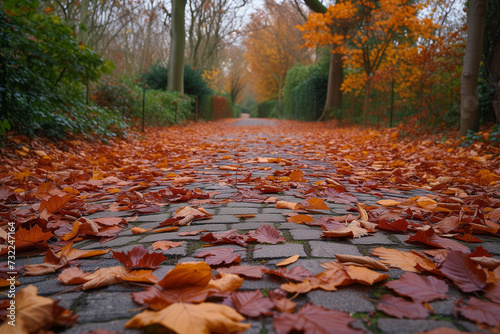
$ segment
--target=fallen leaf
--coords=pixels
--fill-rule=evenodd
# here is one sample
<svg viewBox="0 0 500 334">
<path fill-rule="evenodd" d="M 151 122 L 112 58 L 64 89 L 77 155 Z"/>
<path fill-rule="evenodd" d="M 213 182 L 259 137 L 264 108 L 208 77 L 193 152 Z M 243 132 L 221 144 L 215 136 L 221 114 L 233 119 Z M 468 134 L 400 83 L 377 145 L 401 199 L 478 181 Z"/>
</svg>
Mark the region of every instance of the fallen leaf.
<svg viewBox="0 0 500 334">
<path fill-rule="evenodd" d="M 377 305 L 377 309 L 391 316 L 399 318 L 420 319 L 426 318 L 429 314 L 429 310 L 419 303 L 413 302 L 408 301 L 403 298 L 385 294 L 381 296 L 381 301 Z"/>
<path fill-rule="evenodd" d="M 216 270 L 220 273 L 229 273 L 247 277 L 248 278 L 253 278 L 257 279 L 262 278 L 263 274 L 263 270 L 267 268 L 264 266 L 255 266 L 239 265 L 235 265 L 226 268 L 222 267 L 223 268 L 217 268 Z"/>
<path fill-rule="evenodd" d="M 471 297 L 466 304 L 462 299 L 458 300 L 455 306 L 454 311 L 460 313 L 464 317 L 468 319 L 477 323 L 482 323 L 486 324 L 490 326 L 496 326 L 500 321 L 500 304 L 490 302 L 486 301 L 473 297 Z"/>
<path fill-rule="evenodd" d="M 106 254 L 112 249 L 100 250 L 81 250 L 73 248 L 72 249 L 73 243 L 71 243 L 62 248 L 61 251 L 56 254 L 57 256 L 66 258 L 68 262 L 76 259 L 85 258 L 96 256 Z"/>
<path fill-rule="evenodd" d="M 353 220 L 348 226 L 338 230 L 331 230 L 323 231 L 323 236 L 330 237 L 344 237 L 359 238 L 363 236 L 368 235 L 368 230 L 362 228 L 360 222 Z"/>
<path fill-rule="evenodd" d="M 280 231 L 269 225 L 263 225 L 258 228 L 254 231 L 250 231 L 246 234 L 251 238 L 260 243 L 264 243 L 275 244 L 287 241 L 283 236 L 280 236 Z"/>
<path fill-rule="evenodd" d="M 309 276 L 313 276 L 312 273 L 302 266 L 298 266 L 294 267 L 289 270 L 286 268 L 282 267 L 275 270 L 268 269 L 264 270 L 264 272 L 285 278 L 290 279 L 301 282 L 302 281 L 307 277 Z"/>
<path fill-rule="evenodd" d="M 371 255 L 382 258 L 381 262 L 391 267 L 399 268 L 406 271 L 415 272 L 420 272 L 420 270 L 416 267 L 419 266 L 428 270 L 431 270 L 435 268 L 435 264 L 429 259 L 422 254 L 415 251 L 406 252 L 394 249 L 391 249 L 383 247 L 377 247 L 370 252 Z"/>
<path fill-rule="evenodd" d="M 246 247 L 249 240 L 249 236 L 240 234 L 235 230 L 230 230 L 219 233 L 214 233 L 210 232 L 200 238 L 201 241 L 208 242 L 212 244 L 237 244 L 243 247 Z"/>
<path fill-rule="evenodd" d="M 204 258 L 206 263 L 210 265 L 215 265 L 228 264 L 237 263 L 241 262 L 241 258 L 239 254 L 236 254 L 232 248 L 218 248 L 214 249 L 211 249 L 199 252 L 194 256 L 200 258 Z"/>
<path fill-rule="evenodd" d="M 276 201 L 276 206 L 274 206 L 278 209 L 287 209 L 294 210 L 298 203 L 283 201 L 278 201 L 277 203 Z"/>
<path fill-rule="evenodd" d="M 256 217 L 255 216 L 255 214 L 240 214 L 235 216 L 238 218 L 242 218 L 247 219 Z"/>
<path fill-rule="evenodd" d="M 136 315 L 124 325 L 127 328 L 139 328 L 155 324 L 161 325 L 179 334 L 206 333 L 216 333 L 243 332 L 252 326 L 240 322 L 246 319 L 229 306 L 211 303 L 192 304 L 180 303 L 175 303 L 160 311 L 145 311 Z"/>
<path fill-rule="evenodd" d="M 167 259 L 162 253 L 150 253 L 141 245 L 137 245 L 129 251 L 119 252 L 112 252 L 113 257 L 121 263 L 127 268 L 142 268 L 155 269 L 159 268 L 160 263 Z"/>
<path fill-rule="evenodd" d="M 189 303 L 196 304 L 204 302 L 208 297 L 216 292 L 216 290 L 198 286 L 186 287 L 179 289 L 167 289 L 161 290 L 153 286 L 154 287 L 149 287 L 144 291 L 131 293 L 133 300 L 137 303 L 148 307 L 156 311 L 159 311 L 175 303 Z"/>
<path fill-rule="evenodd" d="M 357 334 L 364 333 L 364 331 L 360 329 L 356 329 L 350 326 L 350 323 L 354 321 L 348 314 L 344 312 L 326 309 L 320 306 L 316 306 L 311 304 L 306 304 L 295 314 L 288 313 L 276 315 L 275 314 L 273 326 L 277 334 L 285 334 L 296 331 L 299 331 L 307 333 L 331 333 L 334 328 L 335 333 L 344 334 Z"/>
<path fill-rule="evenodd" d="M 430 276 L 422 276 L 409 272 L 404 272 L 398 280 L 389 281 L 384 284 L 386 286 L 394 291 L 401 296 L 409 297 L 418 303 L 427 302 L 437 299 L 445 299 L 448 289 L 448 285 L 443 280 Z"/>
<path fill-rule="evenodd" d="M 360 256 L 340 254 L 334 254 L 338 261 L 342 263 L 347 265 L 352 264 L 359 265 L 378 270 L 388 271 L 389 269 L 382 263 L 370 257 L 366 256 Z"/>
<path fill-rule="evenodd" d="M 473 261 L 470 259 L 469 255 L 457 250 L 451 250 L 448 254 L 439 269 L 441 273 L 453 281 L 462 291 L 467 292 L 480 291 L 487 285 L 487 278 L 486 273 L 482 270 L 477 268 Z"/>
<path fill-rule="evenodd" d="M 277 289 L 272 291 L 268 291 L 268 295 L 274 306 L 279 312 L 286 313 L 294 313 L 296 308 L 297 304 L 286 297 L 286 292 L 283 291 L 279 289 Z"/>
<path fill-rule="evenodd" d="M 387 221 L 383 219 L 379 221 L 378 228 L 395 232 L 403 232 L 407 231 L 409 225 L 406 219 L 400 219 L 393 221 Z"/>
<path fill-rule="evenodd" d="M 350 278 L 352 280 L 365 285 L 372 285 L 377 282 L 384 280 L 391 276 L 387 274 L 381 274 L 379 273 L 364 267 L 352 266 L 347 266 L 346 270 L 347 274 Z"/>
<path fill-rule="evenodd" d="M 44 263 L 40 264 L 36 264 L 26 265 L 24 268 L 23 276 L 35 276 L 44 275 L 55 272 L 67 266 L 68 262 L 64 256 L 58 257 L 50 247 L 46 254 L 44 259 Z"/>
<path fill-rule="evenodd" d="M 285 266 L 294 263 L 299 259 L 299 254 L 292 256 L 276 264 L 276 266 Z"/>
<path fill-rule="evenodd" d="M 67 202 L 72 198 L 73 198 L 73 195 L 53 195 L 46 199 L 43 199 L 41 203 L 39 208 L 39 212 L 41 212 L 46 211 L 48 214 L 52 214 L 56 212 L 66 205 Z"/>
<path fill-rule="evenodd" d="M 274 304 L 269 298 L 265 298 L 259 290 L 255 290 L 253 291 L 244 292 L 242 291 L 236 291 L 232 293 L 230 297 L 234 306 L 238 312 L 246 316 L 251 317 L 257 317 L 263 315 L 269 315 L 273 314 L 270 311 Z"/>
<path fill-rule="evenodd" d="M 179 232 L 178 235 L 181 236 L 194 236 L 198 235 L 203 232 L 205 232 L 208 230 L 197 230 L 199 231 L 195 231 Z"/>
<path fill-rule="evenodd" d="M 212 278 L 212 272 L 210 266 L 204 262 L 186 262 L 184 263 L 179 263 L 163 277 L 163 279 L 157 284 L 164 289 L 179 289 L 193 286 L 206 287 Z"/>
<path fill-rule="evenodd" d="M 152 230 L 152 228 L 146 229 L 139 227 L 135 227 L 131 228 L 132 233 L 135 234 L 140 234 L 148 232 Z"/>
<path fill-rule="evenodd" d="M 438 236 L 432 228 L 425 231 L 419 231 L 414 235 L 409 237 L 409 239 L 405 242 L 416 242 L 421 243 L 435 247 L 440 248 L 451 250 L 458 250 L 465 253 L 470 253 L 469 247 L 463 245 L 451 239 L 443 238 Z"/>
<path fill-rule="evenodd" d="M 301 209 L 306 210 L 329 210 L 328 206 L 324 205 L 324 200 L 319 198 L 309 198 L 307 200 L 296 205 L 294 209 L 297 210 Z"/>
<path fill-rule="evenodd" d="M 184 242 L 184 241 L 177 242 L 169 241 L 157 241 L 152 244 L 153 250 L 157 250 L 158 249 L 166 251 L 167 250 L 171 248 L 173 248 L 181 246 Z"/>
</svg>

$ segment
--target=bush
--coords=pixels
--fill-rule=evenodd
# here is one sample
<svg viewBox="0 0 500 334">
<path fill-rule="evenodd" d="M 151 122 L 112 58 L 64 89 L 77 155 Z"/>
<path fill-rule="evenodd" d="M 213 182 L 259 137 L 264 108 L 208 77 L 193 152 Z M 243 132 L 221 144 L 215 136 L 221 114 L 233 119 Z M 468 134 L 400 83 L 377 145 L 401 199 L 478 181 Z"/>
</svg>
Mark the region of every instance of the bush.
<svg viewBox="0 0 500 334">
<path fill-rule="evenodd" d="M 146 124 L 153 126 L 163 126 L 182 123 L 186 120 L 190 119 L 193 111 L 194 98 L 175 92 L 169 92 L 158 90 L 146 90 L 146 101 L 145 106 Z M 142 108 L 140 112 L 142 118 Z M 176 117 L 176 108 L 177 110 L 177 120 Z"/>
<path fill-rule="evenodd" d="M 124 121 L 116 114 L 98 107 L 86 105 L 84 92 L 87 79 L 93 81 L 98 79 L 101 74 L 111 71 L 111 64 L 102 60 L 95 52 L 84 45 L 78 43 L 71 29 L 62 23 L 57 16 L 51 15 L 50 11 L 37 12 L 41 2 L 34 0 L 15 1 L 11 0 L 0 2 L 0 87 L 0 121 L 4 125 L 6 120 L 13 130 L 32 136 L 38 134 L 59 138 L 64 137 L 67 132 L 83 132 L 100 135 L 113 136 L 125 129 Z M 99 116 L 107 119 L 96 121 Z"/>
<path fill-rule="evenodd" d="M 111 109 L 119 112 L 126 117 L 131 118 L 137 117 L 139 116 L 137 112 L 140 108 L 140 104 L 137 97 L 137 93 L 131 88 L 133 88 L 137 91 L 137 87 L 130 87 L 128 84 L 121 82 L 101 81 L 92 94 L 92 99 L 97 105 Z"/>
<path fill-rule="evenodd" d="M 316 120 L 321 116 L 326 100 L 328 80 L 328 73 L 321 72 L 318 67 L 314 68 L 308 75 L 306 79 L 292 89 L 292 103 L 291 116 L 296 119 L 305 120 Z"/>
<path fill-rule="evenodd" d="M 279 105 L 278 100 L 268 100 L 258 104 L 254 107 L 250 113 L 250 117 L 267 118 L 276 118 L 278 114 L 278 107 Z"/>
<path fill-rule="evenodd" d="M 210 95 L 212 92 L 203 79 L 199 70 L 194 70 L 190 65 L 186 65 L 184 72 L 184 93 L 187 94 L 197 96 L 200 98 L 205 95 Z M 143 77 L 150 88 L 157 90 L 166 90 L 168 82 L 168 68 L 157 64 L 150 67 Z"/>
</svg>

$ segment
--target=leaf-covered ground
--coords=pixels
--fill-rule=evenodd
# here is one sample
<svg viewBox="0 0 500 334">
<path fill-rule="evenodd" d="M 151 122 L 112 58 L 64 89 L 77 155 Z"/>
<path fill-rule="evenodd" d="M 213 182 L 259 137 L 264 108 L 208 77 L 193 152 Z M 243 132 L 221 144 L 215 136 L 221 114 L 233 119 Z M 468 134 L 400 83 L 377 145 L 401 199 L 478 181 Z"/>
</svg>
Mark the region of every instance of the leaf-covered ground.
<svg viewBox="0 0 500 334">
<path fill-rule="evenodd" d="M 499 148 L 481 142 L 464 148 L 455 140 L 405 139 L 394 129 L 331 128 L 321 124 L 280 121 L 244 120 L 194 124 L 186 127 L 151 130 L 132 139 L 101 143 L 75 140 L 52 143 L 11 136 L 1 150 L 0 185 L 0 255 L 0 285 L 4 286 L 0 311 L 4 321 L 0 333 L 33 333 L 43 330 L 83 333 L 99 329 L 131 333 L 164 327 L 179 333 L 275 332 L 336 333 L 418 333 L 500 332 Z M 11 273 L 16 271 L 16 328 L 9 324 Z"/>
</svg>

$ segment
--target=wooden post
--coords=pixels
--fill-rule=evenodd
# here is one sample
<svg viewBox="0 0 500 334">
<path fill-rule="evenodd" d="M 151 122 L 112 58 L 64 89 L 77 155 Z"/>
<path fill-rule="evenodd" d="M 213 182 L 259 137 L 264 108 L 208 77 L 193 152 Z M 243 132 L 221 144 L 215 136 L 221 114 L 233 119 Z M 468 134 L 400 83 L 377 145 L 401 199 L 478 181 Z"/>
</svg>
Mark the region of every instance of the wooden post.
<svg viewBox="0 0 500 334">
<path fill-rule="evenodd" d="M 143 93 L 142 110 L 142 131 L 144 134 L 145 130 L 145 103 L 146 85 L 144 80 L 143 83 Z"/>
</svg>

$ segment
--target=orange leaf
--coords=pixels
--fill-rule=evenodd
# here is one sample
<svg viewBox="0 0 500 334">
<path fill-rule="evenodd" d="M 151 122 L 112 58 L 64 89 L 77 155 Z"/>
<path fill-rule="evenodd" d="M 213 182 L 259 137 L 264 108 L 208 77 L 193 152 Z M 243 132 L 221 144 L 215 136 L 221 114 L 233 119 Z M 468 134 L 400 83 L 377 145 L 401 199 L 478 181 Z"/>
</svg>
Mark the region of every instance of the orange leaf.
<svg viewBox="0 0 500 334">
<path fill-rule="evenodd" d="M 178 247 L 184 243 L 184 241 L 177 242 L 169 241 L 157 241 L 152 244 L 153 250 L 155 250 L 160 249 L 165 251 L 171 248 Z"/>
<path fill-rule="evenodd" d="M 276 266 L 285 266 L 294 263 L 299 259 L 299 254 L 292 256 L 276 264 Z"/>
<path fill-rule="evenodd" d="M 76 249 L 72 248 L 73 244 L 74 243 L 71 243 L 61 249 L 61 250 L 57 255 L 61 257 L 64 256 L 69 261 L 70 261 L 81 258 L 85 258 L 94 256 L 101 255 L 108 253 L 111 249 L 111 248 L 104 250 L 88 250 L 90 251 Z"/>
<path fill-rule="evenodd" d="M 73 196 L 71 195 L 65 195 L 61 196 L 57 195 L 53 195 L 47 199 L 43 199 L 40 205 L 39 212 L 43 212 L 44 210 L 48 213 L 50 214 L 54 213 L 63 207 Z"/>
<path fill-rule="evenodd" d="M 160 287 L 167 289 L 181 288 L 193 286 L 198 286 L 205 287 L 212 278 L 212 272 L 210 266 L 204 262 L 186 262 L 184 263 L 179 263 L 171 270 L 170 270 L 158 284 Z"/>
</svg>

